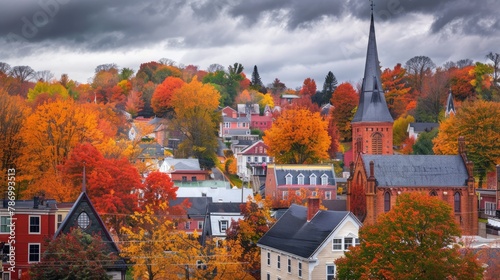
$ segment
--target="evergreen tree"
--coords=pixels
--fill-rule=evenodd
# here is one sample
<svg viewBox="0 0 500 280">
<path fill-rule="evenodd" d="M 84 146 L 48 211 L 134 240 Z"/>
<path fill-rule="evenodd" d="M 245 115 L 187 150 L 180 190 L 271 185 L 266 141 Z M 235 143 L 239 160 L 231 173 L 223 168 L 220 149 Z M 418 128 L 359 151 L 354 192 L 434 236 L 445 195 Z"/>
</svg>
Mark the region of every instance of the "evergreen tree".
<svg viewBox="0 0 500 280">
<path fill-rule="evenodd" d="M 251 82 L 251 88 L 256 90 L 260 92 L 266 93 L 265 90 L 265 88 L 261 80 L 260 76 L 258 72 L 257 66 L 255 65 L 252 73 Z"/>
<path fill-rule="evenodd" d="M 313 96 L 314 102 L 318 103 L 320 106 L 324 104 L 329 103 L 332 97 L 333 93 L 337 87 L 338 82 L 334 74 L 330 71 L 329 71 L 325 78 L 325 81 L 323 85 L 323 89 L 321 92 L 319 97 L 317 93 L 314 98 Z"/>
</svg>

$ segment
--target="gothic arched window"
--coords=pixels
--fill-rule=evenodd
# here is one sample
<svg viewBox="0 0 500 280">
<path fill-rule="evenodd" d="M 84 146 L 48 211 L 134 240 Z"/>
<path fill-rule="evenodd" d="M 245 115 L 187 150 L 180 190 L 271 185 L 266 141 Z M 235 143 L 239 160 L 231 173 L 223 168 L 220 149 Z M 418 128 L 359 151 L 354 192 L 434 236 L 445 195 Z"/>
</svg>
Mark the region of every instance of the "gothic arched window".
<svg viewBox="0 0 500 280">
<path fill-rule="evenodd" d="M 391 207 L 391 194 L 389 192 L 385 192 L 384 197 L 384 210 L 385 212 L 389 212 Z"/>
<path fill-rule="evenodd" d="M 461 196 L 459 192 L 456 192 L 454 195 L 454 212 L 461 212 Z"/>
</svg>

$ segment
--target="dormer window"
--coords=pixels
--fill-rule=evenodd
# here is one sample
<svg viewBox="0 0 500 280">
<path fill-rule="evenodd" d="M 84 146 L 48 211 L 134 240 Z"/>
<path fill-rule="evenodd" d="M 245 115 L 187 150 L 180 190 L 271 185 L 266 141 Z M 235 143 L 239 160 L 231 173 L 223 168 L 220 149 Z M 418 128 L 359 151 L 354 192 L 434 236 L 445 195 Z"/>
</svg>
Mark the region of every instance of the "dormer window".
<svg viewBox="0 0 500 280">
<path fill-rule="evenodd" d="M 328 181 L 329 179 L 328 175 L 324 174 L 321 176 L 321 185 L 328 185 Z"/>
<path fill-rule="evenodd" d="M 292 180 L 293 176 L 289 173 L 285 176 L 286 184 L 287 185 L 292 185 Z"/>
<path fill-rule="evenodd" d="M 297 177 L 298 181 L 298 185 L 304 185 L 304 177 L 306 177 L 302 174 L 299 174 Z"/>
<path fill-rule="evenodd" d="M 317 183 L 317 176 L 315 174 L 311 174 L 309 177 L 310 181 L 310 185 L 316 185 Z"/>
</svg>

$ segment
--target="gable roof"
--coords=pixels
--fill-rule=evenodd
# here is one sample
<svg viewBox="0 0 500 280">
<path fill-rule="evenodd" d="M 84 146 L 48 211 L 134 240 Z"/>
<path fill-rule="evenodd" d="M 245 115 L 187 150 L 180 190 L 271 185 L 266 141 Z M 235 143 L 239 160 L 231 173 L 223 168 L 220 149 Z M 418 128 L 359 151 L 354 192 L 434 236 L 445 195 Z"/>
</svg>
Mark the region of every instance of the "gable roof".
<svg viewBox="0 0 500 280">
<path fill-rule="evenodd" d="M 180 170 L 201 170 L 200 164 L 198 159 L 188 158 L 189 159 L 183 158 L 165 158 L 164 162 L 170 166 L 172 166 L 175 168 L 171 171 Z"/>
<path fill-rule="evenodd" d="M 366 59 L 364 76 L 362 84 L 362 88 L 359 100 L 358 108 L 352 122 L 393 122 L 393 119 L 389 112 L 383 91 L 380 72 L 378 54 L 375 33 L 373 13 L 372 11 Z"/>
<path fill-rule="evenodd" d="M 257 243 L 260 246 L 265 246 L 305 258 L 310 258 L 324 242 L 337 228 L 349 215 L 361 226 L 361 224 L 349 211 L 318 211 L 314 217 L 308 223 L 307 218 L 307 207 L 292 204 L 288 210 L 283 215 Z"/>
<path fill-rule="evenodd" d="M 411 122 L 413 123 L 409 123 L 408 130 L 409 132 L 409 128 L 413 126 L 414 132 L 420 133 L 421 132 L 428 132 L 435 128 L 439 127 L 439 124 L 437 123 L 423 123 Z"/>
<path fill-rule="evenodd" d="M 370 170 L 369 162 L 374 161 L 374 175 L 377 181 L 377 186 L 407 186 L 430 187 L 463 186 L 467 186 L 468 172 L 461 156 L 457 155 L 372 155 L 362 154 L 361 156 L 366 172 Z"/>
<path fill-rule="evenodd" d="M 242 150 L 239 154 L 245 155 L 252 154 L 259 154 L 260 156 L 260 153 L 257 153 L 252 149 L 256 147 L 262 146 L 267 149 L 267 144 L 266 146 L 262 139 L 258 141 L 253 143 L 249 146 L 248 146 Z M 268 154 L 262 153 L 264 156 L 264 154 L 266 155 Z"/>
<path fill-rule="evenodd" d="M 187 209 L 187 213 L 188 217 L 201 216 L 205 216 L 207 213 L 207 208 L 210 203 L 212 203 L 212 197 L 208 197 L 204 196 L 206 197 L 178 197 L 174 200 L 171 200 L 170 203 L 171 206 L 176 206 L 180 204 L 185 200 L 187 199 L 191 205 L 189 209 Z"/>
<path fill-rule="evenodd" d="M 83 191 L 73 205 L 71 209 L 59 227 L 54 235 L 54 239 L 63 233 L 66 234 L 70 233 L 71 229 L 78 227 L 78 218 L 83 213 L 87 213 L 90 223 L 86 229 L 81 229 L 86 233 L 92 235 L 99 235 L 107 246 L 107 250 L 119 256 L 119 250 L 112 237 L 101 218 L 97 212 L 85 191 Z M 115 262 L 115 267 L 109 267 L 112 269 L 126 270 L 126 265 L 123 259 L 119 258 Z"/>
</svg>

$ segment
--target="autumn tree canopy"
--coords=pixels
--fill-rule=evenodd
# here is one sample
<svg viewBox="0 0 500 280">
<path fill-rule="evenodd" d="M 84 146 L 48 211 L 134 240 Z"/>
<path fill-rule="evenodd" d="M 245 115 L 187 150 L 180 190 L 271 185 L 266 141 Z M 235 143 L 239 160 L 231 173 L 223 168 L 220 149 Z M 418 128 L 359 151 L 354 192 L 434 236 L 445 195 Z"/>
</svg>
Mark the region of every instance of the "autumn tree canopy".
<svg viewBox="0 0 500 280">
<path fill-rule="evenodd" d="M 108 266 L 113 265 L 118 256 L 108 253 L 106 244 L 99 235 L 92 236 L 84 232 L 80 228 L 76 228 L 67 234 L 62 234 L 58 237 L 50 242 L 45 249 L 40 262 L 32 265 L 29 270 L 30 279 L 40 280 L 53 279 L 86 279 L 105 280 L 109 279 L 106 269 Z"/>
<path fill-rule="evenodd" d="M 167 77 L 162 83 L 157 86 L 153 94 L 151 101 L 151 105 L 154 111 L 157 116 L 162 117 L 166 116 L 169 112 L 173 111 L 173 107 L 171 103 L 171 99 L 174 91 L 184 85 L 184 81 L 182 79 L 175 77 Z"/>
<path fill-rule="evenodd" d="M 454 244 L 456 238 L 461 236 L 460 229 L 453 216 L 451 207 L 445 202 L 438 198 L 421 193 L 408 193 L 399 195 L 395 206 L 387 213 L 380 216 L 374 225 L 365 225 L 360 229 L 359 236 L 361 241 L 359 246 L 352 247 L 345 254 L 345 256 L 335 261 L 338 269 L 337 278 L 343 279 L 482 279 L 482 268 L 475 255 L 470 252 L 462 253 L 459 246 Z"/>
<path fill-rule="evenodd" d="M 291 163 L 295 164 L 312 163 L 316 163 L 322 160 L 328 159 L 328 151 L 331 141 L 328 135 L 328 123 L 322 118 L 318 112 L 313 113 L 305 109 L 288 109 L 283 112 L 273 123 L 271 128 L 267 130 L 263 138 L 265 143 L 269 147 L 268 151 L 269 155 L 274 157 L 277 163 Z"/>
<path fill-rule="evenodd" d="M 497 120 L 500 115 L 500 103 L 478 100 L 474 102 L 466 102 L 457 110 L 457 114 L 446 119 L 440 124 L 438 136 L 433 140 L 434 146 L 433 150 L 435 154 L 457 154 L 458 150 L 458 136 L 464 136 L 466 145 L 468 159 L 474 162 L 475 175 L 478 174 L 480 187 L 488 171 L 492 171 L 496 164 L 500 164 L 500 144 L 498 140 L 500 137 L 500 122 Z"/>
<path fill-rule="evenodd" d="M 175 123 L 186 138 L 179 146 L 178 152 L 178 156 L 183 157 L 193 156 L 200 159 L 200 164 L 205 167 L 213 167 L 215 155 L 218 143 L 217 138 L 217 134 L 220 115 L 216 110 L 219 105 L 220 94 L 211 84 L 203 84 L 195 78 L 190 82 L 175 91 L 172 97 L 172 103 L 175 113 Z"/>
<path fill-rule="evenodd" d="M 352 139 L 351 121 L 354 116 L 355 112 L 355 108 L 357 107 L 359 100 L 359 96 L 353 87 L 350 83 L 341 83 L 335 90 L 331 99 L 331 102 L 334 107 L 332 114 L 332 118 L 336 121 L 340 139 L 347 140 Z"/>
</svg>

